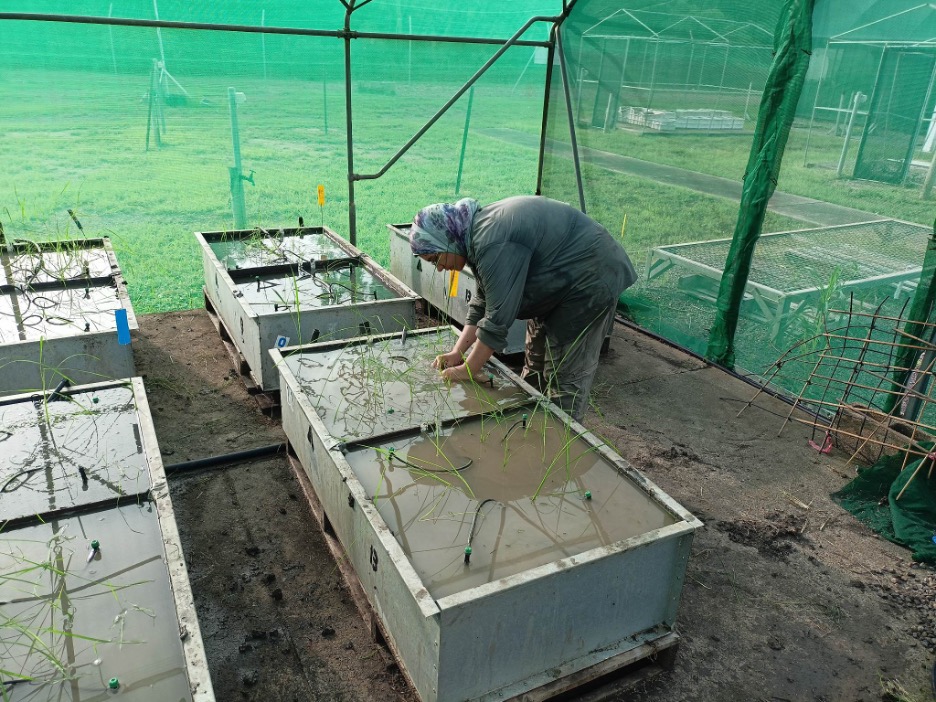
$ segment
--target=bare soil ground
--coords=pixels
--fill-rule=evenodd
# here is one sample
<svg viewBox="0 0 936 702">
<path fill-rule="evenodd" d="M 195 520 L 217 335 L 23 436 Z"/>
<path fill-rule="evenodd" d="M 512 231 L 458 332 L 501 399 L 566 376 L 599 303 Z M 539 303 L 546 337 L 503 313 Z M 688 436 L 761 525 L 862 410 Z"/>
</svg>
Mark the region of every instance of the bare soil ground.
<svg viewBox="0 0 936 702">
<path fill-rule="evenodd" d="M 610 353 L 603 359 L 595 390 L 595 406 L 584 422 L 642 472 L 706 523 L 695 538 L 677 623 L 682 639 L 673 669 L 625 692 L 613 685 L 576 697 L 586 699 L 722 702 L 726 700 L 931 701 L 930 675 L 936 649 L 936 572 L 912 564 L 907 551 L 875 536 L 828 498 L 855 474 L 847 455 L 821 455 L 808 446 L 809 429 L 792 423 L 776 436 L 790 406 L 765 394 L 739 416 L 735 416 L 756 391 L 744 382 L 618 324 Z M 354 606 L 284 457 L 276 456 L 228 467 L 174 475 L 169 481 L 216 694 L 219 700 L 414 701 L 397 666 L 375 642 Z M 263 415 L 238 379 L 205 310 L 142 316 L 134 345 L 137 370 L 144 378 L 165 464 L 170 464 L 279 442 L 285 439 L 277 422 Z"/>
</svg>

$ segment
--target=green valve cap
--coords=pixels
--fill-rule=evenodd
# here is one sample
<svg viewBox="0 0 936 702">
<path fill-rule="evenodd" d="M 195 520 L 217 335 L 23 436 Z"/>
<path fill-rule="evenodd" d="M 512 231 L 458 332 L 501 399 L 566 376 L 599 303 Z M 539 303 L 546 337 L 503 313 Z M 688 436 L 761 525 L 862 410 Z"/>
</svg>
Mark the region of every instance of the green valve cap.
<svg viewBox="0 0 936 702">
<path fill-rule="evenodd" d="M 465 555 L 469 555 L 470 556 L 472 552 L 472 550 L 471 546 L 466 546 L 464 551 Z"/>
<path fill-rule="evenodd" d="M 395 410 L 393 408 L 389 408 L 387 411 L 387 414 L 393 414 Z"/>
<path fill-rule="evenodd" d="M 90 545 L 92 550 L 95 551 L 99 550 L 100 546 L 100 545 L 99 541 L 95 539 L 91 541 Z"/>
<path fill-rule="evenodd" d="M 592 498 L 592 494 L 590 491 L 586 491 L 584 494 L 585 499 L 587 500 L 591 500 Z"/>
<path fill-rule="evenodd" d="M 99 402 L 99 398 L 95 396 L 93 398 L 92 396 L 92 401 L 95 405 L 96 404 Z"/>
<path fill-rule="evenodd" d="M 117 690 L 120 686 L 120 682 L 118 678 L 114 677 L 108 681 L 108 688 L 112 690 Z"/>
</svg>

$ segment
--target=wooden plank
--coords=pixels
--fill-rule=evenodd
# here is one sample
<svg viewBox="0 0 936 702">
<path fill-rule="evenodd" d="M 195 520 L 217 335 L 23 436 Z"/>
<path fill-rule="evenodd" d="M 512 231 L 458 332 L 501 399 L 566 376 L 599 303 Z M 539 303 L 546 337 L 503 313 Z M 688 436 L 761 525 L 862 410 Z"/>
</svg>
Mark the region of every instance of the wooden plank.
<svg viewBox="0 0 936 702">
<path fill-rule="evenodd" d="M 559 698 L 564 699 L 573 694 L 576 702 L 597 702 L 613 698 L 617 699 L 621 693 L 673 667 L 680 636 L 672 631 L 657 639 L 612 657 L 595 665 L 559 678 L 535 689 L 511 698 L 504 702 L 543 702 Z"/>
</svg>

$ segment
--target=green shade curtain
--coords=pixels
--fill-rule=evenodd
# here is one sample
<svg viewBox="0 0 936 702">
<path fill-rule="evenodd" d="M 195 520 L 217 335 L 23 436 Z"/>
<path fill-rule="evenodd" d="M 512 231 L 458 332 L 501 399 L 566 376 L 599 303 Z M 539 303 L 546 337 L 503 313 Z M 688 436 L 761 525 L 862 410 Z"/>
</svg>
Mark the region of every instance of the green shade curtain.
<svg viewBox="0 0 936 702">
<path fill-rule="evenodd" d="M 734 366 L 734 339 L 740 308 L 756 245 L 766 213 L 768 202 L 776 187 L 778 172 L 806 75 L 812 43 L 812 16 L 814 0 L 789 0 L 782 13 L 775 34 L 775 56 L 765 87 L 760 107 L 754 139 L 745 175 L 738 218 L 719 288 L 716 317 L 710 333 L 706 356 L 708 360 L 727 367 Z"/>
<path fill-rule="evenodd" d="M 925 324 L 929 319 L 936 301 L 936 221 L 934 221 L 934 232 L 928 242 L 921 273 L 904 329 L 910 336 L 899 339 L 904 343 L 911 343 L 912 337 L 924 338 L 926 328 Z M 896 393 L 901 393 L 907 385 L 917 350 L 903 345 L 899 350 L 894 363 L 895 372 L 892 382 L 892 390 Z M 902 395 L 893 393 L 888 395 L 884 410 L 887 414 L 892 411 L 896 403 L 901 399 Z"/>
</svg>

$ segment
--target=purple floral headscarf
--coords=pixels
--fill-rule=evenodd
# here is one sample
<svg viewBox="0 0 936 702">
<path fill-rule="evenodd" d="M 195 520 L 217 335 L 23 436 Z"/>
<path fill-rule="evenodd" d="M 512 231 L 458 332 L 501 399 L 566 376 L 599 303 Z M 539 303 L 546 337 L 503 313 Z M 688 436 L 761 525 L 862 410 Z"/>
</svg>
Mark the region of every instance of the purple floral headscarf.
<svg viewBox="0 0 936 702">
<path fill-rule="evenodd" d="M 414 219 L 410 233 L 410 242 L 413 255 L 421 255 L 450 252 L 467 257 L 468 251 L 470 232 L 474 215 L 479 208 L 478 200 L 465 197 L 454 204 L 442 203 L 428 206 L 419 211 Z"/>
</svg>

